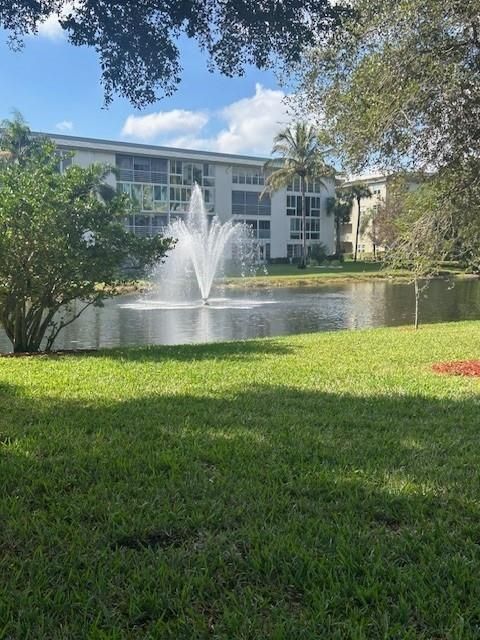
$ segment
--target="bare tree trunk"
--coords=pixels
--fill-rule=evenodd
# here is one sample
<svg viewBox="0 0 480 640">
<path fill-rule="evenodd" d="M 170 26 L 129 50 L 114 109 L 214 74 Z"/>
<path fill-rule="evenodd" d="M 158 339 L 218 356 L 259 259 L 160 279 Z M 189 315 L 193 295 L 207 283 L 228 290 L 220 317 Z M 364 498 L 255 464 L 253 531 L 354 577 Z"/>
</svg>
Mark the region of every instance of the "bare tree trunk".
<svg viewBox="0 0 480 640">
<path fill-rule="evenodd" d="M 340 219 L 337 215 L 335 222 L 336 232 L 336 258 L 339 259 L 341 254 L 341 247 L 340 226 Z"/>
<path fill-rule="evenodd" d="M 357 260 L 358 244 L 360 225 L 361 212 L 360 197 L 357 197 L 358 213 L 356 231 L 355 245 L 354 256 L 354 262 L 358 261 Z"/>
<path fill-rule="evenodd" d="M 418 278 L 415 277 L 414 283 L 415 295 L 415 312 L 414 327 L 416 331 L 418 329 L 419 321 L 419 305 L 420 291 L 419 287 Z"/>
<path fill-rule="evenodd" d="M 305 177 L 300 175 L 301 185 L 301 199 L 302 221 L 302 259 L 301 268 L 306 268 L 307 262 L 307 253 L 306 230 L 306 207 L 305 184 Z"/>
<path fill-rule="evenodd" d="M 373 257 L 375 261 L 376 259 L 376 237 L 375 216 L 375 208 L 373 209 L 372 222 L 372 235 Z"/>
<path fill-rule="evenodd" d="M 15 353 L 27 352 L 29 347 L 26 328 L 26 309 L 25 300 L 21 299 L 16 302 L 14 315 L 13 340 L 13 349 Z"/>
</svg>

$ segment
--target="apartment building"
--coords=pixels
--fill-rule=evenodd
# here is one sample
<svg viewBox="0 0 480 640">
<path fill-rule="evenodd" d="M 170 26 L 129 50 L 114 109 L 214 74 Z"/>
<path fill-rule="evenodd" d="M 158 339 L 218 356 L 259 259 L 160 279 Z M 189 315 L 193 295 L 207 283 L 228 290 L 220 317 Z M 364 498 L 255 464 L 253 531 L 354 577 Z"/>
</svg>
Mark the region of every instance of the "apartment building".
<svg viewBox="0 0 480 640">
<path fill-rule="evenodd" d="M 375 218 L 380 206 L 386 202 L 394 184 L 394 174 L 379 174 L 374 174 L 354 177 L 347 179 L 342 183 L 342 187 L 346 187 L 360 184 L 368 187 L 371 195 L 360 199 L 360 224 L 357 253 L 360 258 L 364 255 L 372 255 L 374 251 L 374 232 Z M 341 244 L 343 253 L 353 253 L 355 246 L 355 239 L 358 222 L 359 212 L 358 204 L 355 199 L 352 203 L 350 222 L 341 226 Z M 417 189 L 420 179 L 418 174 L 412 173 L 405 176 L 407 189 L 412 190 Z M 375 250 L 381 252 L 384 248 L 376 245 Z"/>
<path fill-rule="evenodd" d="M 363 254 L 373 254 L 374 248 L 372 239 L 374 235 L 372 232 L 372 226 L 379 206 L 386 200 L 387 194 L 388 176 L 384 174 L 379 174 L 375 175 L 357 177 L 346 180 L 342 186 L 346 187 L 358 184 L 365 185 L 370 190 L 371 196 L 361 198 L 360 203 L 360 218 L 361 224 L 358 242 L 357 253 L 360 258 Z M 349 223 L 341 225 L 341 244 L 343 253 L 353 253 L 355 246 L 355 239 L 359 215 L 358 202 L 353 200 L 350 219 Z M 362 230 L 362 219 L 367 224 Z"/>
<path fill-rule="evenodd" d="M 196 183 L 201 186 L 208 215 L 217 217 L 222 222 L 230 219 L 250 225 L 258 242 L 260 254 L 266 260 L 278 258 L 293 258 L 301 256 L 302 230 L 300 182 L 296 180 L 286 189 L 261 197 L 265 182 L 263 167 L 266 158 L 173 148 L 125 142 L 120 142 L 54 134 L 47 134 L 57 145 L 59 149 L 73 152 L 73 157 L 64 162 L 87 166 L 95 162 L 116 166 L 116 175 L 112 173 L 108 179 L 111 185 L 130 196 L 132 209 L 125 221 L 127 228 L 138 235 L 159 234 L 172 219 L 184 217 L 187 213 L 192 186 Z M 334 252 L 334 217 L 327 214 L 327 200 L 334 195 L 334 180 L 327 179 L 325 186 L 318 181 L 309 184 L 306 201 L 306 232 L 308 245 L 323 244 L 329 254 Z"/>
</svg>

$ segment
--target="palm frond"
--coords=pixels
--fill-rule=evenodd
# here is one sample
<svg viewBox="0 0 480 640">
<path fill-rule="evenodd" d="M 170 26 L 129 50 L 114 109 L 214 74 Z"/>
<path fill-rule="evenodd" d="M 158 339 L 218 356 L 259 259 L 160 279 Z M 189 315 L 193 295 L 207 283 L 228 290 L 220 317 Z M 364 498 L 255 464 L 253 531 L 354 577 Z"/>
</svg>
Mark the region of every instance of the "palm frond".
<svg viewBox="0 0 480 640">
<path fill-rule="evenodd" d="M 327 187 L 323 178 L 334 176 L 335 172 L 333 168 L 326 163 L 325 156 L 332 150 L 324 148 L 319 140 L 315 127 L 304 122 L 297 122 L 275 135 L 272 150 L 273 158 L 265 163 L 264 168 L 273 171 L 267 179 L 265 191 L 274 191 L 291 184 L 296 176 L 304 177 L 308 181 L 319 180 L 322 186 Z"/>
</svg>

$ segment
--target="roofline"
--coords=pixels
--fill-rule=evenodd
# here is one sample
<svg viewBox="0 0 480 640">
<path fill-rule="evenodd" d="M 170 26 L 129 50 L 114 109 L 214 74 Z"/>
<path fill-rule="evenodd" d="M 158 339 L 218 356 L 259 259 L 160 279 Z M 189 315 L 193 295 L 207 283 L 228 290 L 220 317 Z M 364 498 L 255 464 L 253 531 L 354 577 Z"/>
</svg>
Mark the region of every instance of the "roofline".
<svg viewBox="0 0 480 640">
<path fill-rule="evenodd" d="M 402 175 L 408 179 L 414 180 L 420 176 L 430 176 L 435 175 L 431 172 L 424 172 L 411 170 L 409 171 L 393 171 L 371 175 L 350 177 L 343 182 L 343 185 L 355 185 L 367 183 L 386 182 L 391 179 Z"/>
<path fill-rule="evenodd" d="M 258 156 L 250 156 L 238 154 L 222 153 L 212 151 L 188 149 L 132 142 L 109 140 L 44 132 L 31 132 L 35 135 L 48 137 L 60 144 L 76 148 L 96 148 L 103 151 L 117 151 L 127 150 L 131 151 L 136 150 L 139 154 L 147 152 L 146 155 L 153 155 L 153 152 L 160 154 L 184 156 L 195 156 L 209 158 L 218 162 L 233 161 L 246 162 L 249 164 L 263 164 L 270 158 Z"/>
</svg>

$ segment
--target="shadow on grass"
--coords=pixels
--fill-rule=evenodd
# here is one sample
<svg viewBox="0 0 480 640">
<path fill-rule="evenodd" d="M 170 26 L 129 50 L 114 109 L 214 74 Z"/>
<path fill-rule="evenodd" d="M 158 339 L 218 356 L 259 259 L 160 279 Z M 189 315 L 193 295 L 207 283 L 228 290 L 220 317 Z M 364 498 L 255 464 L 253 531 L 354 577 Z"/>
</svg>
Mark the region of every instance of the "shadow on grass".
<svg viewBox="0 0 480 640">
<path fill-rule="evenodd" d="M 12 388 L 1 388 L 0 432 L 8 438 L 1 449 L 2 522 L 0 543 L 9 568 L 1 579 L 7 603 L 2 619 L 6 635 L 57 638 L 60 627 L 65 637 L 240 638 L 390 638 L 477 637 L 480 584 L 474 573 L 480 562 L 479 445 L 480 406 L 475 399 L 459 402 L 419 397 L 361 397 L 310 392 L 288 387 L 256 386 L 223 397 L 155 396 L 85 406 L 78 402 L 31 398 Z"/>
<path fill-rule="evenodd" d="M 261 358 L 267 355 L 285 355 L 291 352 L 290 347 L 284 343 L 263 339 L 261 340 L 251 340 L 198 344 L 169 345 L 131 346 L 120 348 L 94 350 L 62 351 L 49 353 L 27 354 L 23 357 L 56 358 L 81 356 L 82 357 L 100 357 L 115 360 L 125 360 L 138 362 L 159 361 L 168 361 L 191 362 L 201 360 L 244 360 Z M 12 353 L 4 357 L 14 357 Z M 22 353 L 15 357 L 22 357 Z"/>
</svg>

